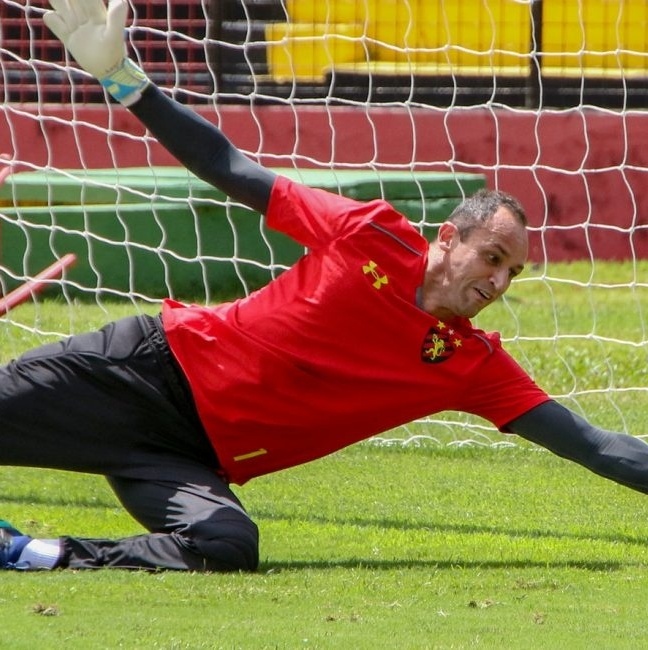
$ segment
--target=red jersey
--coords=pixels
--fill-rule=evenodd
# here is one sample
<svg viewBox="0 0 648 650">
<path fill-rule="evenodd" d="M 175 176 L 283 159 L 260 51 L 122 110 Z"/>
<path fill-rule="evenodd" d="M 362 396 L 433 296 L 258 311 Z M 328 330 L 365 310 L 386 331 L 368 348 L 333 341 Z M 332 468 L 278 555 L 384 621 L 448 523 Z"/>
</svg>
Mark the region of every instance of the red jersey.
<svg viewBox="0 0 648 650">
<path fill-rule="evenodd" d="M 429 243 L 389 204 L 380 200 L 363 203 L 277 177 L 267 210 L 267 224 L 308 247 L 308 253 L 271 283 L 247 297 L 214 307 L 186 306 L 171 300 L 164 301 L 163 321 L 171 349 L 187 377 L 201 421 L 219 459 L 226 478 L 239 485 L 256 476 L 310 461 L 373 435 L 442 410 L 471 412 L 501 427 L 549 398 L 501 347 L 499 336 L 474 329 L 467 318 L 445 323 L 417 307 L 417 296 L 425 273 Z"/>
</svg>

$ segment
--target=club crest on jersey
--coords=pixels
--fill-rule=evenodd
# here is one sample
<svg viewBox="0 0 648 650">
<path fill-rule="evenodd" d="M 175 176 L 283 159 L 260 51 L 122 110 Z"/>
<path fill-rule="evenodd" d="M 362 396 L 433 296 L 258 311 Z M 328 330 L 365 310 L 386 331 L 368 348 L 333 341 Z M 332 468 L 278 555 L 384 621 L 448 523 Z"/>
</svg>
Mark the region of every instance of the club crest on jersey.
<svg viewBox="0 0 648 650">
<path fill-rule="evenodd" d="M 447 360 L 462 344 L 461 340 L 453 329 L 448 327 L 444 322 L 440 321 L 436 325 L 431 327 L 425 336 L 421 350 L 421 360 L 426 363 L 439 363 Z"/>
<path fill-rule="evenodd" d="M 365 275 L 369 276 L 372 281 L 372 285 L 375 289 L 380 290 L 382 286 L 387 285 L 388 283 L 388 276 L 380 272 L 378 266 L 375 262 L 370 260 L 368 263 L 362 266 L 362 270 Z"/>
</svg>

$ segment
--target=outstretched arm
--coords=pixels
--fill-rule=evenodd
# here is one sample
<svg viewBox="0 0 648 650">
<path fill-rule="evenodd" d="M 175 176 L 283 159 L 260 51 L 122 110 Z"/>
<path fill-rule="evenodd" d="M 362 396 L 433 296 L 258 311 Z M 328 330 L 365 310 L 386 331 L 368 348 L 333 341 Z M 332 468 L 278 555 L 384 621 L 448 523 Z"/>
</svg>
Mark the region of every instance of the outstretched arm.
<svg viewBox="0 0 648 650">
<path fill-rule="evenodd" d="M 149 85 L 142 93 L 141 98 L 129 108 L 168 151 L 195 175 L 218 188 L 232 198 L 261 213 L 265 213 L 276 174 L 253 161 L 236 148 L 219 129 L 197 114 L 166 96 L 155 85 Z"/>
<path fill-rule="evenodd" d="M 508 430 L 544 447 L 560 456 L 578 463 L 604 477 L 641 492 L 648 493 L 648 444 L 637 438 L 629 435 L 607 431 L 593 426 L 583 418 L 554 401 L 549 401 L 532 409 L 509 424 Z"/>
<path fill-rule="evenodd" d="M 109 0 L 107 10 L 103 0 L 49 0 L 53 10 L 44 15 L 45 23 L 63 43 L 80 66 L 95 77 L 114 98 L 132 111 L 167 150 L 191 171 L 235 199 L 262 213 L 266 210 L 275 174 L 249 159 L 235 147 L 219 129 L 190 110 L 164 95 L 127 56 L 124 35 L 128 6 L 125 0 Z"/>
</svg>

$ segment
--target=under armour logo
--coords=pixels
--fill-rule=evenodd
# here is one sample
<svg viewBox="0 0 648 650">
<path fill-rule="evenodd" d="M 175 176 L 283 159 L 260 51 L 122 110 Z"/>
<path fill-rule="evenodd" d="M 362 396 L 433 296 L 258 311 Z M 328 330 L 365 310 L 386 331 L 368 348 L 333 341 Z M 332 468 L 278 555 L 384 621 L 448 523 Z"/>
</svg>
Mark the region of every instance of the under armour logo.
<svg viewBox="0 0 648 650">
<path fill-rule="evenodd" d="M 365 275 L 371 275 L 375 281 L 372 284 L 374 288 L 379 289 L 384 285 L 388 285 L 388 278 L 386 275 L 379 273 L 377 265 L 374 261 L 369 261 L 367 264 L 363 265 L 362 270 Z"/>
</svg>

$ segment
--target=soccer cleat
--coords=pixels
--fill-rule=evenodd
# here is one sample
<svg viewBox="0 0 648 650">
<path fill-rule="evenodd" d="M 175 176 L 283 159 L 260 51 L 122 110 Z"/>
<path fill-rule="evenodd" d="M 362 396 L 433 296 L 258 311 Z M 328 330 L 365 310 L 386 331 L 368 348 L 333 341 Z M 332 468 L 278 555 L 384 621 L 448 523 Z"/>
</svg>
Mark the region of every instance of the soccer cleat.
<svg viewBox="0 0 648 650">
<path fill-rule="evenodd" d="M 20 563 L 19 558 L 24 548 L 32 539 L 30 536 L 24 535 L 4 520 L 0 520 L 0 569 L 26 569 L 30 568 L 28 563 Z"/>
</svg>

